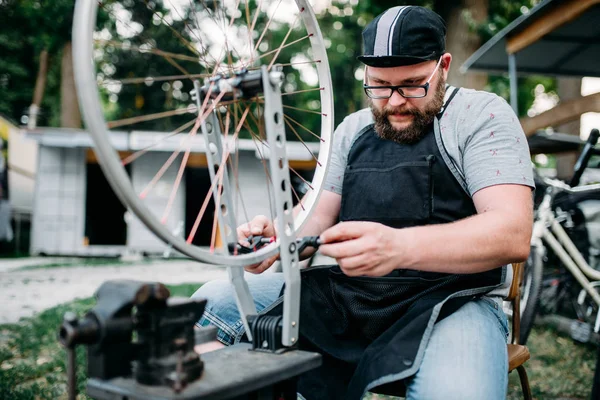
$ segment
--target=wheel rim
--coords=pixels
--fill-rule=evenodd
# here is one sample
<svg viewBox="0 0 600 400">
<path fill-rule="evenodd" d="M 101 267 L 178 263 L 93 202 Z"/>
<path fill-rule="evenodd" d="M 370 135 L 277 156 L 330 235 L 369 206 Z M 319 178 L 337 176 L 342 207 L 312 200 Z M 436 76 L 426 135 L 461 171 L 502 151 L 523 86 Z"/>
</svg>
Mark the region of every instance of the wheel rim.
<svg viewBox="0 0 600 400">
<path fill-rule="evenodd" d="M 522 317 L 528 304 L 530 294 L 532 285 L 531 277 L 528 273 L 529 269 L 533 268 L 533 260 L 529 260 L 526 264 L 526 268 L 525 272 L 523 276 L 523 282 L 521 286 L 521 300 L 520 298 L 521 303 L 520 312 Z"/>
<path fill-rule="evenodd" d="M 94 141 L 96 156 L 112 188 L 123 203 L 155 234 L 165 242 L 171 244 L 182 253 L 200 261 L 218 265 L 243 266 L 260 261 L 278 252 L 278 243 L 275 242 L 251 254 L 231 256 L 227 254 L 219 254 L 191 244 L 182 237 L 174 235 L 167 225 L 168 218 L 162 220 L 152 212 L 136 190 L 123 165 L 124 161 L 113 146 L 101 97 L 101 90 L 96 84 L 98 77 L 95 64 L 91 61 L 95 56 L 94 39 L 100 31 L 95 30 L 98 11 L 98 1 L 78 0 L 76 5 L 73 35 L 73 44 L 75 76 L 82 113 L 85 121 Z M 297 232 L 307 221 L 318 199 L 326 174 L 331 147 L 331 138 L 333 130 L 333 115 L 331 81 L 326 53 L 322 37 L 313 12 L 308 3 L 302 0 L 296 0 L 297 19 L 306 33 L 303 40 L 308 41 L 313 58 L 307 62 L 318 81 L 311 90 L 318 94 L 320 122 L 319 153 L 313 179 L 310 185 L 311 189 L 302 202 L 303 208 L 294 220 L 294 227 Z M 239 1 L 207 3 L 203 0 L 201 5 L 215 7 L 213 17 L 218 20 L 217 7 L 223 7 L 223 20 L 229 20 L 228 12 L 236 13 L 240 6 L 245 7 L 246 15 L 261 15 L 255 11 L 248 13 L 250 2 L 247 7 Z M 203 32 L 198 22 L 196 34 L 194 29 L 188 29 L 188 44 L 202 46 L 202 40 L 194 40 L 191 35 L 201 39 Z M 286 116 L 287 130 L 296 133 L 302 126 L 297 119 Z M 244 64 L 224 63 L 215 62 L 213 67 L 219 64 L 219 68 L 226 66 L 230 69 L 243 68 Z M 273 24 L 278 23 L 276 12 L 270 13 L 267 9 L 265 14 Z M 275 60 L 282 50 L 276 46 L 270 53 L 274 55 L 270 63 L 284 61 Z M 186 69 L 181 75 L 189 79 L 203 75 L 202 73 L 194 74 Z M 244 66 L 254 68 L 256 64 L 265 63 L 259 60 Z M 154 10 L 159 2 L 142 1 L 147 6 L 154 4 Z M 297 69 L 300 62 L 290 62 L 288 66 Z M 116 124 L 111 120 L 111 126 L 122 126 L 123 118 Z M 158 48 L 149 48 L 144 51 L 154 54 Z M 279 44 L 287 47 L 293 40 Z M 167 58 L 173 61 L 174 54 L 170 53 Z M 133 31 L 136 25 L 130 22 L 129 26 Z M 309 70 L 302 67 L 299 73 L 304 73 Z M 260 1 L 256 8 L 263 12 Z M 124 85 L 125 79 L 121 79 L 117 84 Z M 230 105 L 226 105 L 227 113 L 228 119 Z M 255 52 L 250 51 L 250 57 L 255 57 Z M 198 11 L 194 15 L 199 22 Z M 243 55 L 239 54 L 239 60 L 244 59 Z M 203 66 L 200 58 L 197 65 Z M 225 31 L 230 27 L 223 24 Z M 203 68 L 208 69 L 208 61 Z M 163 18 L 166 26 L 170 24 Z M 169 0 L 164 4 L 173 4 Z M 292 94 L 301 92 L 292 90 Z M 236 8 L 227 9 L 228 5 Z M 219 103 L 215 108 L 226 103 Z M 208 39 L 205 44 L 208 50 Z M 257 106 L 258 114 L 261 106 Z M 228 38 L 228 32 L 223 37 Z M 227 50 L 230 55 L 234 52 Z M 269 34 L 262 34 L 261 38 Z M 142 120 L 146 123 L 150 120 Z"/>
</svg>

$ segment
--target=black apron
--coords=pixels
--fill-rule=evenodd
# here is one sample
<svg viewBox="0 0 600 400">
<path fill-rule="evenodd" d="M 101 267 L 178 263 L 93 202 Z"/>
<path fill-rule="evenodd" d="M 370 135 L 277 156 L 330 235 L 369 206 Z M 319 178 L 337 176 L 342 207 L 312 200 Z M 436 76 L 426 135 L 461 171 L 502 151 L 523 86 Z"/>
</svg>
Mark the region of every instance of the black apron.
<svg viewBox="0 0 600 400">
<path fill-rule="evenodd" d="M 348 277 L 336 266 L 313 267 L 302 272 L 299 348 L 320 352 L 323 356 L 323 366 L 304 374 L 299 378 L 298 391 L 307 399 L 360 399 L 366 391 L 376 388 L 385 392 L 385 385 L 397 385 L 399 380 L 412 376 L 417 370 L 434 323 L 449 315 L 467 302 L 484 294 L 503 282 L 505 270 L 500 268 L 482 273 L 462 275 L 425 272 L 402 269 L 401 265 L 385 277 Z M 446 165 L 437 144 L 432 123 L 429 133 L 416 144 L 405 145 L 378 138 L 371 124 L 361 132 L 350 150 L 343 183 L 340 221 L 368 221 L 377 222 L 396 228 L 451 222 L 473 215 L 476 211 L 472 200 Z M 263 312 L 271 314 L 281 314 L 281 299 Z"/>
</svg>

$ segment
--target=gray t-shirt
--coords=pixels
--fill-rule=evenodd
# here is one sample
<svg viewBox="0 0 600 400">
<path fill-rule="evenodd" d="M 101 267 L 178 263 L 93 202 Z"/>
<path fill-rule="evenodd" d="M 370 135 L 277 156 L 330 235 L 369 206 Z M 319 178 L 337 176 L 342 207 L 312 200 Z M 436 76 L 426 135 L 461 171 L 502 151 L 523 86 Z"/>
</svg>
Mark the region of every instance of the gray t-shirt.
<svg viewBox="0 0 600 400">
<path fill-rule="evenodd" d="M 478 191 L 486 187 L 501 184 L 521 184 L 534 188 L 533 173 L 527 140 L 517 117 L 505 100 L 492 93 L 448 86 L 444 102 L 450 101 L 441 117 L 435 121 L 436 140 L 443 142 L 443 152 L 440 148 L 446 164 L 466 191 L 472 196 Z M 332 153 L 325 182 L 324 189 L 341 194 L 344 177 L 349 151 L 366 126 L 373 124 L 371 109 L 363 109 L 346 117 L 337 128 L 333 136 Z M 512 268 L 508 268 L 503 285 L 488 295 L 505 296 L 508 292 L 512 279 Z M 450 95 L 456 90 L 455 96 Z"/>
<path fill-rule="evenodd" d="M 521 184 L 534 187 L 533 175 L 528 144 L 522 128 L 516 115 L 503 98 L 491 93 L 461 88 L 451 100 L 441 118 L 436 123 L 444 146 L 451 160 L 449 168 L 461 176 L 457 177 L 471 196 L 480 189 L 497 184 Z M 359 136 L 363 128 L 373 123 L 371 109 L 362 109 L 346 117 L 337 128 L 333 136 L 332 153 L 325 182 L 324 189 L 341 194 L 344 174 L 350 149 Z M 448 86 L 446 100 L 454 89 Z"/>
</svg>

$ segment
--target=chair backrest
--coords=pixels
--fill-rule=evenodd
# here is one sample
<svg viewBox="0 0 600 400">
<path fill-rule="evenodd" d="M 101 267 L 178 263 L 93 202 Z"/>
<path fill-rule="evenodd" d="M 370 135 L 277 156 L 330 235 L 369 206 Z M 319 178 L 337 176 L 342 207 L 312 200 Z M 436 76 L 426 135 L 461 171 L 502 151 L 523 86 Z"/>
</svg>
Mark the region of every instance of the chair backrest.
<svg viewBox="0 0 600 400">
<path fill-rule="evenodd" d="M 513 263 L 512 266 L 513 270 L 513 274 L 511 286 L 508 294 L 505 300 L 512 302 L 515 297 L 520 294 L 520 286 L 524 265 L 523 261 L 520 263 Z"/>
<path fill-rule="evenodd" d="M 508 294 L 506 300 L 511 302 L 512 306 L 512 338 L 511 343 L 517 345 L 519 344 L 520 330 L 520 289 L 524 266 L 524 262 L 512 264 L 513 270 L 513 277 L 510 289 Z"/>
</svg>

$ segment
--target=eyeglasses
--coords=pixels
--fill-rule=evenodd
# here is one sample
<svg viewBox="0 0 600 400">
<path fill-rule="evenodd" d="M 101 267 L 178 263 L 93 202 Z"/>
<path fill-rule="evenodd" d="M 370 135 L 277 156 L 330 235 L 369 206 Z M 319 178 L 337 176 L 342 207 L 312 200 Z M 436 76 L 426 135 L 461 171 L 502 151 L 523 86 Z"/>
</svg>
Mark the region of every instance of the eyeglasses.
<svg viewBox="0 0 600 400">
<path fill-rule="evenodd" d="M 435 68 L 425 84 L 421 85 L 402 85 L 370 86 L 366 84 L 367 71 L 365 69 L 365 82 L 363 86 L 365 92 L 368 97 L 374 99 L 389 99 L 396 90 L 403 98 L 422 98 L 427 96 L 428 90 L 430 85 L 430 81 L 438 69 L 441 62 L 442 58 L 441 56 Z"/>
</svg>

